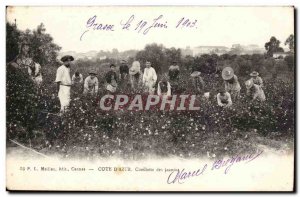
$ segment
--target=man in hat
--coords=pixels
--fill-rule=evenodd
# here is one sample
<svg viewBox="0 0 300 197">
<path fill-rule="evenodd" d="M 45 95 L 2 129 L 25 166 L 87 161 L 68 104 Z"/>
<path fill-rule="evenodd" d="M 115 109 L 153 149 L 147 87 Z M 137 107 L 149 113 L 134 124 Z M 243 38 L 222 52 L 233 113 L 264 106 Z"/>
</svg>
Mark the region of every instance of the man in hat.
<svg viewBox="0 0 300 197">
<path fill-rule="evenodd" d="M 148 92 L 150 94 L 154 94 L 155 87 L 154 89 L 154 87 L 156 83 L 157 79 L 157 75 L 155 70 L 152 66 L 151 68 L 151 63 L 150 61 L 146 61 L 146 68 L 144 70 L 143 78 L 142 80 L 145 92 Z"/>
<path fill-rule="evenodd" d="M 177 61 L 173 61 L 171 66 L 169 68 L 169 79 L 172 86 L 172 92 L 175 93 L 179 93 L 181 91 L 179 87 L 179 81 L 180 69 L 178 64 Z"/>
<path fill-rule="evenodd" d="M 30 58 L 27 58 L 26 61 L 26 65 L 28 65 L 28 73 L 32 80 L 34 81 L 38 88 L 40 88 L 40 87 L 42 83 L 42 79 L 41 68 L 40 64 L 39 64 L 35 62 Z"/>
<path fill-rule="evenodd" d="M 254 71 L 249 75 L 251 76 L 251 80 L 252 80 L 254 84 L 259 85 L 261 87 L 263 87 L 263 81 L 261 77 L 259 77 L 259 73 L 255 71 Z"/>
<path fill-rule="evenodd" d="M 171 96 L 171 86 L 168 80 L 168 78 L 167 74 L 165 74 L 161 77 L 163 78 L 158 82 L 157 93 L 158 96 Z"/>
<path fill-rule="evenodd" d="M 178 81 L 179 79 L 179 75 L 180 71 L 179 66 L 176 61 L 173 61 L 171 66 L 169 68 L 169 77 L 170 81 Z"/>
<path fill-rule="evenodd" d="M 95 70 L 93 69 L 91 69 L 89 73 L 89 76 L 85 79 L 84 84 L 84 95 L 89 95 L 93 96 L 97 95 L 98 91 L 98 80 L 96 76 L 97 74 Z"/>
<path fill-rule="evenodd" d="M 197 71 L 193 71 L 195 72 L 192 72 L 191 76 L 193 81 L 194 88 L 196 89 L 197 93 L 198 94 L 200 94 L 205 91 L 204 90 L 205 85 L 202 77 L 201 76 L 201 72 Z"/>
<path fill-rule="evenodd" d="M 132 89 L 135 90 L 139 89 L 140 85 L 142 81 L 142 78 L 143 74 L 142 74 L 139 61 L 134 61 L 132 64 L 131 68 L 129 70 L 130 80 Z"/>
<path fill-rule="evenodd" d="M 108 73 L 107 72 L 105 76 L 106 82 L 106 89 L 109 93 L 113 93 L 116 92 L 117 88 L 117 77 L 116 70 L 115 72 L 116 66 L 113 64 L 110 65 L 110 71 Z"/>
<path fill-rule="evenodd" d="M 240 95 L 241 86 L 240 85 L 237 77 L 234 73 L 233 69 L 230 67 L 225 67 L 222 71 L 222 77 L 224 81 L 225 87 L 225 91 L 230 93 L 231 94 L 233 99 L 238 99 Z"/>
<path fill-rule="evenodd" d="M 219 93 L 217 95 L 217 100 L 218 106 L 226 108 L 230 107 L 232 104 L 231 96 L 230 93 L 226 92 L 223 88 L 220 88 Z"/>
<path fill-rule="evenodd" d="M 126 60 L 122 60 L 121 63 L 120 68 L 119 66 L 120 76 L 121 81 L 125 81 L 123 80 L 127 79 L 127 77 L 129 73 L 129 68 L 127 64 L 127 61 Z"/>
<path fill-rule="evenodd" d="M 61 60 L 63 63 L 64 64 L 57 69 L 56 78 L 55 82 L 57 83 L 58 95 L 60 101 L 61 107 L 60 112 L 63 113 L 68 109 L 70 102 L 70 95 L 72 80 L 71 82 L 70 67 L 71 63 L 74 59 L 72 56 L 68 55 L 61 57 Z"/>
<path fill-rule="evenodd" d="M 253 100 L 265 101 L 266 99 L 264 92 L 261 87 L 262 86 L 260 86 L 256 84 L 254 84 L 252 80 L 247 80 L 245 83 L 247 90 L 247 95 Z"/>
</svg>

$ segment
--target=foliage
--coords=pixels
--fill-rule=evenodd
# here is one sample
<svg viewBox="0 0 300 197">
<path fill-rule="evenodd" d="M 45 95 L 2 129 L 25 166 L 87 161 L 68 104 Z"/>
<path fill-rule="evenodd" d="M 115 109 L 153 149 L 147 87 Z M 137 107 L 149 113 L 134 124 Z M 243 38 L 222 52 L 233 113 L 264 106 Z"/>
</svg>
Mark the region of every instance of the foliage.
<svg viewBox="0 0 300 197">
<path fill-rule="evenodd" d="M 295 62 L 294 58 L 295 59 L 294 55 L 289 55 L 284 58 L 284 59 L 287 64 L 288 67 L 290 71 L 294 71 L 295 64 L 294 60 Z"/>
<path fill-rule="evenodd" d="M 75 156 L 94 157 L 108 157 L 112 156 L 135 159 L 144 158 L 150 155 L 162 156 L 199 157 L 206 155 L 210 157 L 221 157 L 225 155 L 233 155 L 251 152 L 257 149 L 258 138 L 264 138 L 260 143 L 265 143 L 269 140 L 290 141 L 294 136 L 294 129 L 295 102 L 293 73 L 286 71 L 287 66 L 294 68 L 294 63 L 290 56 L 278 63 L 272 58 L 257 54 L 249 55 L 237 55 L 225 54 L 220 56 L 213 54 L 206 54 L 199 57 L 186 56 L 182 59 L 180 50 L 174 48 L 168 49 L 161 45 L 154 44 L 146 46 L 144 50 L 138 52 L 135 58 L 143 64 L 146 60 L 150 61 L 159 74 L 159 79 L 173 60 L 177 60 L 182 66 L 179 81 L 181 94 L 196 94 L 189 73 L 194 70 L 200 70 L 205 84 L 205 91 L 211 92 L 211 98 L 207 100 L 198 95 L 197 100 L 200 104 L 200 111 L 175 111 L 171 112 L 161 111 L 146 111 L 130 112 L 121 110 L 109 112 L 99 110 L 99 100 L 106 92 L 104 86 L 104 73 L 108 70 L 110 62 L 119 65 L 120 59 L 111 58 L 92 60 L 77 60 L 71 68 L 71 75 L 78 69 L 86 78 L 91 68 L 96 68 L 99 74 L 97 76 L 100 82 L 99 94 L 95 97 L 82 96 L 76 100 L 72 97 L 70 111 L 62 117 L 58 116 L 59 108 L 59 102 L 54 81 L 57 67 L 51 66 L 43 66 L 44 73 L 41 91 L 37 91 L 27 74 L 27 70 L 19 70 L 9 65 L 7 67 L 6 97 L 7 119 L 7 129 L 8 137 L 20 141 L 26 145 L 30 144 L 34 148 L 42 152 L 59 153 L 65 157 Z M 7 38 L 10 44 L 8 48 L 13 54 L 18 48 L 18 43 L 27 39 L 31 40 L 30 54 L 44 62 L 55 66 L 56 54 L 60 48 L 53 44 L 50 35 L 46 34 L 42 25 L 35 31 L 18 32 L 13 26 L 8 26 Z M 220 72 L 224 66 L 232 66 L 237 74 L 242 87 L 241 93 L 242 98 L 234 102 L 233 107 L 228 109 L 222 109 L 217 106 L 216 95 L 223 82 Z M 264 80 L 264 89 L 267 100 L 263 103 L 249 100 L 245 95 L 245 87 L 243 82 L 249 78 L 248 74 L 254 70 L 258 71 Z M 124 85 L 117 93 L 130 93 L 130 89 Z M 270 73 L 282 74 L 273 80 Z M 13 59 L 13 55 L 7 56 L 7 60 Z M 269 44 L 268 48 L 272 51 L 273 44 Z M 44 41 L 49 44 L 42 47 Z M 117 50 L 113 50 L 115 54 L 120 54 Z M 134 59 L 129 60 L 129 65 Z"/>
<path fill-rule="evenodd" d="M 171 49 L 166 48 L 162 45 L 157 45 L 155 42 L 154 44 L 150 44 L 145 46 L 144 50 L 139 51 L 136 55 L 136 60 L 140 61 L 142 66 L 146 61 L 150 61 L 152 63 L 152 67 L 159 73 L 166 72 L 173 61 L 177 61 L 177 62 L 181 63 L 181 51 L 180 49 L 170 48 Z"/>
<path fill-rule="evenodd" d="M 20 33 L 19 29 L 18 31 L 15 25 L 11 25 L 10 23 L 6 23 L 6 62 L 9 62 L 15 59 L 18 54 L 20 49 L 19 48 L 18 42 L 20 34 Z"/>
<path fill-rule="evenodd" d="M 108 112 L 99 110 L 99 99 L 105 94 L 104 85 L 101 85 L 98 97 L 87 97 L 83 96 L 78 100 L 72 100 L 70 111 L 62 118 L 55 115 L 59 110 L 59 100 L 51 95 L 56 93 L 52 81 L 55 76 L 55 68 L 48 67 L 49 78 L 45 79 L 44 92 L 38 96 L 38 111 L 47 111 L 53 113 L 47 115 L 43 113 L 39 113 L 35 127 L 41 134 L 31 138 L 32 146 L 41 151 L 51 152 L 55 151 L 66 157 L 76 156 L 95 157 L 107 157 L 114 156 L 133 159 L 143 158 L 150 155 L 163 156 L 196 157 L 206 155 L 210 157 L 219 157 L 225 154 L 231 155 L 240 154 L 255 150 L 258 137 L 281 140 L 293 138 L 294 128 L 294 85 L 292 80 L 284 81 L 276 79 L 275 83 L 272 79 L 264 78 L 264 89 L 267 99 L 265 103 L 252 102 L 246 97 L 243 82 L 248 78 L 239 77 L 242 87 L 242 98 L 238 101 L 234 101 L 233 108 L 225 110 L 218 107 L 215 96 L 218 89 L 222 84 L 220 77 L 212 77 L 204 74 L 204 80 L 207 84 L 207 90 L 211 92 L 212 98 L 206 101 L 200 96 L 196 97 L 200 102 L 200 110 L 195 112 L 182 111 L 184 112 L 148 111 L 130 112 L 121 110 Z M 183 94 L 194 93 L 188 71 L 182 70 L 180 84 L 185 89 Z M 9 127 L 15 138 L 20 138 L 20 132 L 14 127 Z M 81 69 L 84 76 L 88 76 L 88 69 Z M 33 103 L 22 101 L 27 107 Z M 99 75 L 100 82 L 104 76 Z M 14 109 L 21 108 L 14 105 Z"/>
<path fill-rule="evenodd" d="M 39 108 L 38 107 L 39 102 L 38 101 L 38 97 L 37 90 L 34 85 L 31 79 L 30 80 L 26 73 L 10 65 L 7 66 L 7 71 L 6 75 L 7 79 L 6 88 L 6 112 L 7 110 L 6 118 L 8 137 L 13 136 L 16 134 L 14 130 L 19 126 L 25 127 L 25 131 L 20 134 L 28 138 L 27 139 L 31 137 L 33 128 L 37 125 L 34 124 L 36 119 Z"/>
<path fill-rule="evenodd" d="M 290 50 L 293 51 L 294 51 L 294 35 L 292 34 L 286 39 L 285 44 L 286 45 L 288 45 Z"/>
<path fill-rule="evenodd" d="M 7 56 L 7 60 L 11 60 L 18 55 L 23 55 L 19 54 L 21 46 L 25 44 L 29 46 L 29 52 L 28 56 L 32 57 L 34 61 L 35 61 L 42 65 L 52 65 L 57 64 L 57 57 L 58 53 L 61 48 L 53 42 L 53 38 L 48 33 L 47 35 L 46 30 L 42 22 L 34 31 L 26 30 L 25 32 L 17 30 L 15 26 L 7 23 Z"/>
<path fill-rule="evenodd" d="M 284 52 L 283 48 L 280 47 L 279 44 L 280 46 L 280 41 L 278 40 L 273 36 L 271 37 L 269 42 L 265 43 L 265 48 L 267 51 L 267 55 L 271 57 L 273 56 L 273 53 L 278 52 Z"/>
</svg>

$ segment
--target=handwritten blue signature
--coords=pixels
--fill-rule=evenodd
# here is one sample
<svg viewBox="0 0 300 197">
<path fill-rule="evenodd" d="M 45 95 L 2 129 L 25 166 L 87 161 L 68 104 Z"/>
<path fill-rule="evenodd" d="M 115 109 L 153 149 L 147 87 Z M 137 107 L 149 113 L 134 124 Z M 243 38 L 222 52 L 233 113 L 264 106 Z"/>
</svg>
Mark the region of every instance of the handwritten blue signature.
<svg viewBox="0 0 300 197">
<path fill-rule="evenodd" d="M 245 161 L 245 163 L 248 163 L 259 157 L 263 152 L 264 151 L 258 151 L 257 153 L 253 154 L 249 154 L 241 156 L 237 155 L 230 158 L 226 160 L 221 159 L 214 161 L 210 170 L 216 170 L 220 169 L 225 168 L 224 173 L 227 174 L 232 166 L 236 163 L 237 163 Z M 167 179 L 167 183 L 169 184 L 173 184 L 177 183 L 182 184 L 188 179 L 193 177 L 197 177 L 201 175 L 204 175 L 204 172 L 207 171 L 208 164 L 205 164 L 204 166 L 196 170 L 192 171 L 187 171 L 183 168 L 182 170 L 174 171 L 170 173 Z"/>
<path fill-rule="evenodd" d="M 130 17 L 125 20 L 121 20 L 119 25 L 121 30 L 131 30 L 141 34 L 146 35 L 150 32 L 151 29 L 162 29 L 160 30 L 167 29 L 169 27 L 167 19 L 161 14 L 157 17 L 153 18 L 151 21 L 136 19 L 136 17 L 133 13 Z M 118 26 L 113 24 L 105 23 L 98 22 L 97 15 L 94 15 L 87 20 L 85 26 L 86 30 L 81 34 L 80 39 L 81 41 L 85 34 L 91 30 L 94 31 L 99 31 L 114 32 Z M 177 22 L 175 26 L 173 27 L 176 29 L 188 29 L 197 28 L 197 20 L 189 20 L 191 19 L 185 17 L 181 17 Z"/>
</svg>

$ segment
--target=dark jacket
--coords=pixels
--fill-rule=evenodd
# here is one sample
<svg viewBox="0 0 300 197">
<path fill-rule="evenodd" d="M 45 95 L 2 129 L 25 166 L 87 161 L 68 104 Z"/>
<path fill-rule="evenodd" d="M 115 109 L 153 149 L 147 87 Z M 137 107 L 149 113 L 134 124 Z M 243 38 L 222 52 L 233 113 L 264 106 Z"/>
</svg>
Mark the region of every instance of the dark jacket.
<svg viewBox="0 0 300 197">
<path fill-rule="evenodd" d="M 125 74 L 129 74 L 129 69 L 128 65 L 124 64 L 120 65 L 120 69 L 119 67 L 120 70 L 120 74 L 127 73 Z"/>
<path fill-rule="evenodd" d="M 117 76 L 116 72 L 110 71 L 108 73 L 107 72 L 105 76 L 106 82 L 110 84 L 112 80 L 112 78 L 113 76 L 116 81 L 117 83 Z"/>
</svg>

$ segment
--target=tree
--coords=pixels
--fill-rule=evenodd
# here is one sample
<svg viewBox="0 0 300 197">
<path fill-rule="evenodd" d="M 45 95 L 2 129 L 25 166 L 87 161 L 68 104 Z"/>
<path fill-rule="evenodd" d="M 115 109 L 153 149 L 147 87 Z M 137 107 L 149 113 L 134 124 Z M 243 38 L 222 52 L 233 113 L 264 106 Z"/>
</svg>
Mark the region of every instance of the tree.
<svg viewBox="0 0 300 197">
<path fill-rule="evenodd" d="M 185 68 L 188 70 L 191 70 L 194 64 L 195 59 L 194 58 L 193 56 L 188 55 L 184 57 L 182 61 L 182 64 L 184 67 Z"/>
<path fill-rule="evenodd" d="M 193 66 L 192 71 L 199 71 L 203 73 L 210 74 L 215 73 L 217 69 L 218 64 L 219 56 L 215 54 L 209 55 L 211 54 L 204 54 L 199 57 L 196 57 L 194 61 L 194 65 Z"/>
<path fill-rule="evenodd" d="M 271 37 L 269 42 L 265 43 L 265 48 L 267 51 L 267 55 L 270 57 L 274 56 L 273 55 L 273 53 L 278 52 L 284 52 L 283 48 L 280 47 L 279 44 L 280 46 L 280 41 L 278 40 L 273 36 Z"/>
<path fill-rule="evenodd" d="M 251 57 L 252 71 L 254 71 L 261 72 L 261 70 L 263 69 L 264 63 L 263 65 L 264 57 L 264 56 L 260 54 L 253 54 Z"/>
<path fill-rule="evenodd" d="M 142 66 L 146 61 L 150 61 L 154 69 L 159 73 L 167 70 L 167 63 L 166 56 L 164 52 L 164 46 L 162 45 L 157 45 L 155 42 L 154 44 L 150 44 L 145 46 L 144 50 L 138 52 L 136 56 L 136 60 L 140 61 L 140 62 Z"/>
<path fill-rule="evenodd" d="M 6 61 L 7 63 L 15 59 L 19 52 L 19 46 L 18 42 L 20 34 L 20 32 L 15 25 L 9 24 L 11 23 L 6 23 Z"/>
<path fill-rule="evenodd" d="M 180 49 L 176 49 L 173 47 L 169 49 L 167 47 L 165 50 L 166 57 L 168 64 L 170 64 L 174 61 L 178 61 L 176 62 L 181 63 L 181 51 Z"/>
<path fill-rule="evenodd" d="M 62 48 L 53 42 L 53 39 L 50 34 L 47 34 L 43 23 L 42 23 L 37 27 L 37 29 L 32 31 L 28 30 L 24 32 L 20 32 L 20 35 L 18 41 L 19 45 L 26 42 L 29 46 L 29 56 L 33 58 L 33 60 L 41 64 L 42 65 L 53 65 L 57 63 L 57 58 L 56 60 L 59 50 Z"/>
<path fill-rule="evenodd" d="M 292 34 L 286 39 L 285 44 L 286 45 L 288 45 L 291 52 L 292 51 L 293 53 L 294 49 L 294 35 Z"/>
</svg>

